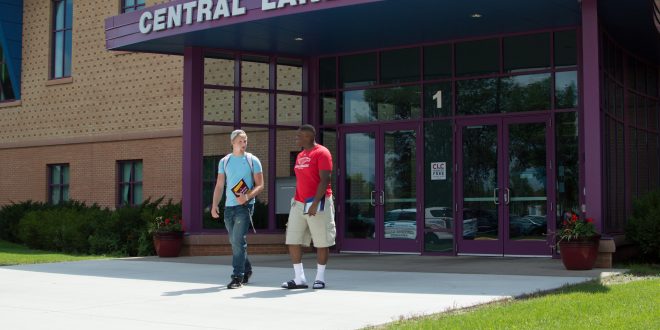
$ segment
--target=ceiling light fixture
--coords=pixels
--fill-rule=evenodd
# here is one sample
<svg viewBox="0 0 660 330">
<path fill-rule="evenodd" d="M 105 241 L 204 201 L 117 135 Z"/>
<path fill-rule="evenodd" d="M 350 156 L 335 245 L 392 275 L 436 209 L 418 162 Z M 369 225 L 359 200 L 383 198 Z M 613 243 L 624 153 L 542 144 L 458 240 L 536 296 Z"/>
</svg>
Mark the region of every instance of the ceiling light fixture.
<svg viewBox="0 0 660 330">
<path fill-rule="evenodd" d="M 483 16 L 479 13 L 474 13 L 469 16 L 472 18 L 480 18 Z"/>
<path fill-rule="evenodd" d="M 304 39 L 301 37 L 297 37 L 293 40 L 297 41 L 301 41 Z"/>
</svg>

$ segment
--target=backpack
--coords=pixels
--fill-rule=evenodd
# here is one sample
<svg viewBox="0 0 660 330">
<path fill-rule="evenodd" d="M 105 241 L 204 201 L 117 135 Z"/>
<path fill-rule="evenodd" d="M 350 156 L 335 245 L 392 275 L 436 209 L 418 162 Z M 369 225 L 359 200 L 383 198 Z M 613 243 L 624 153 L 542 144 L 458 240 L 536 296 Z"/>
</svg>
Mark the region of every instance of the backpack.
<svg viewBox="0 0 660 330">
<path fill-rule="evenodd" d="M 233 153 L 229 153 L 220 160 L 223 166 L 225 177 L 227 174 L 227 170 L 228 162 L 232 154 Z M 247 156 L 247 161 L 251 171 L 251 172 L 254 177 L 254 173 L 253 160 L 254 156 L 250 153 L 249 152 L 245 152 L 246 158 Z M 254 234 L 255 233 L 256 235 L 256 229 L 254 226 L 253 220 L 252 218 L 252 214 L 250 214 L 250 222 L 252 226 Z M 253 200 L 255 199 L 254 197 Z"/>
<path fill-rule="evenodd" d="M 223 165 L 223 167 L 225 175 L 227 175 L 227 172 L 228 162 L 232 154 L 233 153 L 229 153 L 220 160 L 220 161 Z M 247 152 L 245 152 L 246 158 L 247 156 L 247 161 L 250 168 L 252 174 L 254 175 L 253 158 L 254 157 L 251 153 Z"/>
</svg>

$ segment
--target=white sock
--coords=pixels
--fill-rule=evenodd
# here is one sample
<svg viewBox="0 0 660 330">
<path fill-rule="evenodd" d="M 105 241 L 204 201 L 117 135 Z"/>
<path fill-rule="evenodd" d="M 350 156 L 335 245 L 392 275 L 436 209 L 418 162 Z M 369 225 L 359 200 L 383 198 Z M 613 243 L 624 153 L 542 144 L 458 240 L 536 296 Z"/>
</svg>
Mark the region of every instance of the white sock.
<svg viewBox="0 0 660 330">
<path fill-rule="evenodd" d="M 306 283 L 306 280 L 303 268 L 303 263 L 298 263 L 300 264 L 293 264 L 294 269 L 295 273 L 295 277 L 294 279 L 295 283 L 299 285 L 302 284 Z"/>
<path fill-rule="evenodd" d="M 317 269 L 316 280 L 319 281 L 325 282 L 324 276 L 326 265 L 323 265 L 317 264 Z"/>
</svg>

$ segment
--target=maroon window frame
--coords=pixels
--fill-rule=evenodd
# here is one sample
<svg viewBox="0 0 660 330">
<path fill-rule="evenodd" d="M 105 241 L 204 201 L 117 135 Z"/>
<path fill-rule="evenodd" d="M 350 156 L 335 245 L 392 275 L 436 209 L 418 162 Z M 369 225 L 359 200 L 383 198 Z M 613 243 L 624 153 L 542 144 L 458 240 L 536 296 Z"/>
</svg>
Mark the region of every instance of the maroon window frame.
<svg viewBox="0 0 660 330">
<path fill-rule="evenodd" d="M 145 7 L 145 0 L 121 0 L 121 13 L 126 13 L 136 11 L 141 9 Z"/>
<path fill-rule="evenodd" d="M 143 187 L 143 180 L 136 180 L 136 164 L 142 164 L 142 160 L 126 160 L 124 161 L 117 161 L 118 168 L 117 191 L 117 207 L 128 206 L 135 206 L 142 202 L 143 198 L 141 193 L 139 202 L 136 198 L 135 187 L 138 186 Z M 123 181 L 124 175 L 124 168 L 126 164 L 130 164 L 130 172 L 128 181 Z M 128 187 L 128 195 L 126 200 L 122 198 L 122 194 L 124 187 Z"/>
<path fill-rule="evenodd" d="M 64 178 L 63 169 L 65 168 L 69 169 L 69 163 L 64 163 L 62 164 L 48 164 L 48 200 L 49 204 L 58 204 L 69 200 L 68 196 L 64 200 L 64 193 L 65 189 L 68 190 L 69 186 L 69 181 L 65 182 Z M 59 183 L 54 183 L 53 176 L 53 171 L 56 167 L 60 167 L 59 178 Z M 58 201 L 54 201 L 52 197 L 55 190 L 59 190 L 59 194 L 60 198 Z"/>
<path fill-rule="evenodd" d="M 9 76 L 8 69 L 3 53 L 3 48 L 0 42 L 0 102 L 11 101 L 15 99 L 15 95 L 12 88 L 11 81 Z"/>
<path fill-rule="evenodd" d="M 51 41 L 51 79 L 57 79 L 71 76 L 72 43 L 73 5 L 73 0 L 52 0 L 52 21 L 51 26 L 52 30 Z M 62 25 L 58 27 L 58 9 L 62 11 L 61 21 Z M 61 44 L 58 44 L 58 39 L 60 40 Z"/>
</svg>

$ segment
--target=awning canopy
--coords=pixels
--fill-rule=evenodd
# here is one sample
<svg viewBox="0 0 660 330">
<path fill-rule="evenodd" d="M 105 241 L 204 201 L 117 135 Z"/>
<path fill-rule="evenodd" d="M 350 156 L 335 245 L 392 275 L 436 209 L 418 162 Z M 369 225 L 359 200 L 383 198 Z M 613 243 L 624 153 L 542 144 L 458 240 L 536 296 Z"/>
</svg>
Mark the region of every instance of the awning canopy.
<svg viewBox="0 0 660 330">
<path fill-rule="evenodd" d="M 628 0 L 624 1 L 616 0 L 599 0 L 599 15 L 602 23 L 605 27 L 610 35 L 620 44 L 635 54 L 639 55 L 660 66 L 660 31 L 656 26 L 660 26 L 660 0 Z"/>
<path fill-rule="evenodd" d="M 306 56 L 357 51 L 436 41 L 580 25 L 580 3 L 576 0 L 546 0 L 542 1 L 514 0 L 507 1 L 475 0 L 466 1 L 446 0 L 325 0 L 313 2 L 309 0 L 244 0 L 237 3 L 246 10 L 245 14 L 197 23 L 193 14 L 191 24 L 177 27 L 171 22 L 172 28 L 167 28 L 169 11 L 176 12 L 176 6 L 199 1 L 175 0 L 139 11 L 108 18 L 106 22 L 106 40 L 108 49 L 130 51 L 182 54 L 186 46 L 198 46 L 234 50 Z M 151 31 L 145 35 L 139 31 L 140 19 L 145 12 L 149 12 L 143 22 L 145 26 L 151 24 Z M 262 10 L 263 3 L 277 4 L 278 1 L 290 4 L 280 9 Z M 160 13 L 163 30 L 154 32 L 154 18 L 156 9 Z M 213 0 L 211 9 L 214 13 L 219 1 Z M 228 6 L 232 8 L 232 1 L 227 0 Z M 182 15 L 185 22 L 185 11 Z"/>
</svg>

